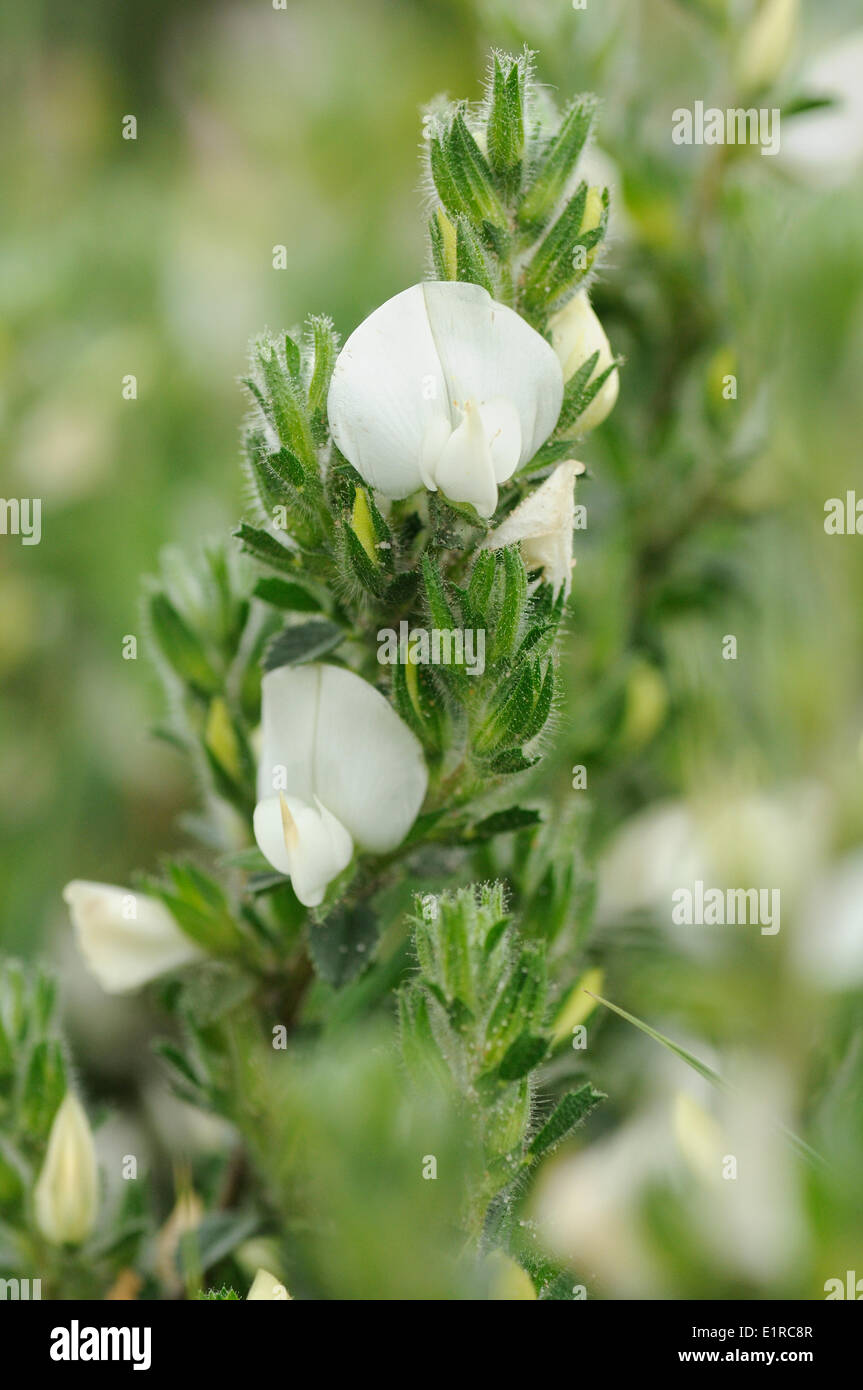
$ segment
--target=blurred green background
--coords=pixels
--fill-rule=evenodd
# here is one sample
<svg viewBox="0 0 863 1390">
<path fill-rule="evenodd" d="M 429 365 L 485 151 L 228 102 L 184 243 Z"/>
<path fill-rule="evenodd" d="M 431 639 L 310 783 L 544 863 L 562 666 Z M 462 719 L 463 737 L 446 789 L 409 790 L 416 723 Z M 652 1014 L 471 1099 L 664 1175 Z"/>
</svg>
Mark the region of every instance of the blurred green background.
<svg viewBox="0 0 863 1390">
<path fill-rule="evenodd" d="M 140 581 L 168 545 L 190 549 L 233 526 L 244 507 L 238 444 L 246 345 L 253 333 L 328 311 L 342 333 L 424 272 L 420 108 L 440 91 L 477 100 L 489 46 L 537 49 L 539 78 L 562 97 L 591 88 L 603 99 L 592 177 L 612 184 L 611 242 L 593 298 L 614 347 L 627 358 L 615 415 L 580 451 L 593 476 L 579 488 L 590 515 L 577 555 L 558 742 L 538 789 L 571 803 L 570 766 L 588 766 L 594 847 L 611 855 L 593 949 L 611 997 L 691 1044 L 742 1047 L 781 1066 L 790 1116 L 825 1131 L 845 1175 L 820 1202 L 805 1288 L 861 1259 L 853 1174 L 863 1155 L 863 869 L 851 872 L 863 835 L 863 538 L 824 534 L 824 501 L 859 485 L 863 412 L 863 192 L 858 168 L 793 148 L 794 106 L 824 94 L 806 66 L 861 23 L 856 0 L 803 4 L 791 48 L 760 104 L 784 111 L 781 155 L 672 145 L 671 113 L 676 106 L 736 104 L 735 74 L 752 5 L 729 0 L 519 0 L 288 0 L 283 12 L 262 0 L 123 8 L 93 0 L 81 7 L 34 3 L 3 15 L 2 242 L 0 246 L 0 450 L 3 496 L 42 498 L 42 544 L 0 536 L 0 944 L 5 952 L 67 961 L 72 1029 L 95 1090 L 117 1096 L 141 1059 L 135 1035 L 107 1059 L 111 1008 L 85 1022 L 80 1002 L 102 998 L 75 981 L 59 890 L 73 876 L 121 883 L 184 839 L 176 818 L 195 804 L 179 758 L 149 734 L 162 713 L 139 611 Z M 670 939 L 655 910 L 694 839 L 725 882 L 782 883 L 785 918 L 779 939 L 740 934 L 694 947 Z M 617 1022 L 603 1025 L 593 1079 L 614 1095 L 606 1126 L 649 1103 L 661 1068 L 649 1042 Z M 627 1248 L 619 1267 L 598 1268 L 609 1292 L 631 1292 L 641 1267 Z M 661 1249 L 675 1244 L 674 1225 L 655 1193 L 648 1211 Z M 722 1293 L 693 1257 L 679 1279 Z M 771 1261 L 748 1270 L 737 1292 L 775 1277 Z M 736 402 L 723 401 L 718 385 L 729 371 L 739 382 Z M 670 819 L 646 822 L 652 803 L 671 801 Z M 738 661 L 721 659 L 724 635 L 737 636 Z M 124 115 L 137 116 L 138 140 L 120 138 Z M 138 636 L 138 661 L 122 660 L 125 635 Z M 287 270 L 272 269 L 274 245 L 287 245 Z M 125 375 L 137 377 L 137 400 L 122 398 Z"/>
</svg>

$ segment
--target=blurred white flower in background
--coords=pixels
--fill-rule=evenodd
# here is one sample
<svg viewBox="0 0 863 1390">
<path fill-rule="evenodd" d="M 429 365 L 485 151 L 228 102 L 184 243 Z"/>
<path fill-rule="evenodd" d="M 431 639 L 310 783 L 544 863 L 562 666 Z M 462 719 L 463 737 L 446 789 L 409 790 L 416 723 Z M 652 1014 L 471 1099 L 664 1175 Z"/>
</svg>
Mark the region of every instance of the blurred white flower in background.
<svg viewBox="0 0 863 1390">
<path fill-rule="evenodd" d="M 106 993 L 121 993 L 137 989 L 162 974 L 201 958 L 203 953 L 181 930 L 165 906 L 156 899 L 123 888 L 96 882 L 76 880 L 66 886 L 62 895 L 68 905 L 81 952 L 88 967 Z"/>
<path fill-rule="evenodd" d="M 804 907 L 799 930 L 794 935 L 794 962 L 802 977 L 827 990 L 851 989 L 863 984 L 863 849 L 858 849 L 843 858 L 831 869 L 823 874 L 813 886 Z"/>
<path fill-rule="evenodd" d="M 732 1277 L 768 1287 L 807 1253 L 807 1235 L 800 1207 L 801 1162 L 783 1130 L 788 1108 L 788 1081 L 775 1061 L 756 1056 L 725 1063 L 728 1090 L 719 1090 L 686 1069 L 682 1061 L 660 1066 L 662 1085 L 643 1111 L 597 1142 L 550 1162 L 539 1178 L 534 1208 L 542 1242 L 588 1284 L 588 1294 L 623 1298 L 680 1296 L 658 1241 L 654 1246 L 645 1207 L 649 1194 L 660 1190 L 676 1205 L 695 1245 Z"/>
<path fill-rule="evenodd" d="M 785 167 L 810 184 L 825 188 L 833 188 L 850 181 L 863 165 L 863 29 L 847 35 L 832 47 L 814 58 L 802 71 L 797 83 L 802 97 L 825 100 L 828 104 L 783 119 L 780 159 Z"/>
</svg>

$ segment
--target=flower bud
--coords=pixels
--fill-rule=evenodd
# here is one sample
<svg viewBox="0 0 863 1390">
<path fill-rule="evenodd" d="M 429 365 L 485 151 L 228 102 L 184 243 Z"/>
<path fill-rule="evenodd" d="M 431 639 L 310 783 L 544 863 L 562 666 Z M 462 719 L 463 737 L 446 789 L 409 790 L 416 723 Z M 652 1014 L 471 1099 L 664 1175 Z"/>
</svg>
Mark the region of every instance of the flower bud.
<svg viewBox="0 0 863 1390">
<path fill-rule="evenodd" d="M 35 1222 L 43 1236 L 54 1245 L 83 1243 L 92 1230 L 96 1219 L 98 1198 L 98 1171 L 92 1134 L 85 1112 L 74 1094 L 68 1091 L 53 1120 L 45 1160 L 34 1191 Z"/>
<path fill-rule="evenodd" d="M 274 1275 L 261 1267 L 257 1272 L 247 1297 L 247 1301 L 291 1301 L 291 1297 L 286 1288 Z"/>
<path fill-rule="evenodd" d="M 764 90 L 773 84 L 782 71 L 790 55 L 796 34 L 798 15 L 798 0 L 763 0 L 753 18 L 743 32 L 737 59 L 736 72 L 738 89 L 743 95 Z"/>
<path fill-rule="evenodd" d="M 569 381 L 579 369 L 595 352 L 599 354 L 590 378 L 590 382 L 612 365 L 614 360 L 608 339 L 598 317 L 590 304 L 586 292 L 581 290 L 549 320 L 552 343 L 563 368 L 564 380 Z M 573 423 L 572 435 L 580 435 L 595 428 L 603 422 L 615 404 L 619 390 L 618 372 L 614 369 L 585 410 L 581 412 Z"/>
<path fill-rule="evenodd" d="M 498 1250 L 490 1253 L 486 1258 L 484 1263 L 490 1278 L 489 1298 L 494 1301 L 534 1301 L 537 1297 L 532 1281 L 527 1273 L 513 1258 Z"/>
</svg>

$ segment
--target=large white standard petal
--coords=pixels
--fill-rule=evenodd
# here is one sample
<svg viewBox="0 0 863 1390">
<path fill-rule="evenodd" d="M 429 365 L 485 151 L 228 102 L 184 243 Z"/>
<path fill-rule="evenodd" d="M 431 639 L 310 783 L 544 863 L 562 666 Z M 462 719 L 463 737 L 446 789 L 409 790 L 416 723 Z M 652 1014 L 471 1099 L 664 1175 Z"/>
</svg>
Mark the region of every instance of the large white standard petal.
<svg viewBox="0 0 863 1390">
<path fill-rule="evenodd" d="M 270 671 L 262 681 L 262 745 L 258 773 L 258 801 L 254 824 L 259 849 L 280 872 L 290 874 L 298 897 L 309 907 L 321 902 L 327 883 L 350 862 L 354 844 L 373 853 L 385 853 L 400 844 L 417 815 L 425 795 L 428 775 L 418 740 L 375 687 L 344 668 L 316 663 Z"/>
<path fill-rule="evenodd" d="M 200 958 L 203 953 L 181 930 L 165 906 L 156 899 L 122 888 L 90 881 L 71 881 L 63 891 L 85 963 L 107 993 L 123 993 L 136 989 L 162 974 Z"/>
<path fill-rule="evenodd" d="M 421 486 L 440 489 L 454 501 L 469 502 L 483 515 L 491 515 L 497 502 L 497 487 L 534 455 L 556 424 L 563 396 L 563 376 L 554 350 L 516 312 L 496 302 L 479 286 L 454 282 L 431 282 L 410 287 L 381 306 L 350 336 L 336 362 L 328 400 L 329 419 L 335 443 L 368 482 L 391 498 L 403 498 Z"/>
<path fill-rule="evenodd" d="M 551 585 L 556 595 L 562 587 L 567 597 L 571 588 L 572 546 L 574 523 L 574 487 L 576 477 L 585 470 L 585 465 L 572 459 L 558 465 L 552 473 L 534 492 L 530 493 L 490 535 L 483 544 L 483 548 L 497 549 L 518 543 L 527 569 L 542 569 L 544 580 Z"/>
</svg>

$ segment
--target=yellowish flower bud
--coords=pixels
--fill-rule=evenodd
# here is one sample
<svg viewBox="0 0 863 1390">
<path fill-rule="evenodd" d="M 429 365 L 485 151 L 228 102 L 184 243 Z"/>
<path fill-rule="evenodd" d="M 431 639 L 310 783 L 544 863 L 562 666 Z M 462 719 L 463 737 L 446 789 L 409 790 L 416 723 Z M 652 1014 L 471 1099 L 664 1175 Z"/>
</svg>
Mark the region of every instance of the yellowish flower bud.
<svg viewBox="0 0 863 1390">
<path fill-rule="evenodd" d="M 452 280 L 457 280 L 457 237 L 455 228 L 442 208 L 438 208 L 436 212 L 437 221 L 441 232 L 444 264 L 448 278 Z"/>
<path fill-rule="evenodd" d="M 597 363 L 591 375 L 591 380 L 611 366 L 613 358 L 609 342 L 598 317 L 591 306 L 586 292 L 581 290 L 549 320 L 552 344 L 563 369 L 564 380 L 568 381 L 575 373 L 594 353 L 598 353 Z M 595 428 L 604 421 L 616 402 L 619 388 L 618 371 L 613 370 L 585 411 L 574 421 L 569 437 L 579 436 Z"/>
<path fill-rule="evenodd" d="M 265 1269 L 261 1268 L 257 1271 L 246 1301 L 291 1301 L 291 1297 L 284 1285 Z"/>
<path fill-rule="evenodd" d="M 744 31 L 738 52 L 736 70 L 738 91 L 745 94 L 758 92 L 770 86 L 780 74 L 788 61 L 796 34 L 798 17 L 798 0 L 763 0 L 753 18 Z"/>
<path fill-rule="evenodd" d="M 486 1257 L 485 1263 L 491 1277 L 489 1296 L 493 1301 L 533 1301 L 538 1298 L 532 1281 L 524 1269 L 514 1260 L 501 1251 L 495 1251 Z"/>
<path fill-rule="evenodd" d="M 358 487 L 355 492 L 351 522 L 352 528 L 369 560 L 376 566 L 379 562 L 379 557 L 375 545 L 375 532 L 367 495 L 363 489 Z"/>
<path fill-rule="evenodd" d="M 243 775 L 240 758 L 240 749 L 237 737 L 226 702 L 221 696 L 217 696 L 210 702 L 205 731 L 205 741 L 208 748 L 220 766 L 237 781 L 241 781 Z"/>
<path fill-rule="evenodd" d="M 51 1128 L 45 1160 L 34 1191 L 35 1218 L 38 1229 L 49 1242 L 56 1245 L 81 1244 L 92 1231 L 96 1219 L 98 1200 L 98 1171 L 92 1133 L 84 1110 L 77 1098 L 68 1091 L 55 1116 Z"/>
</svg>

